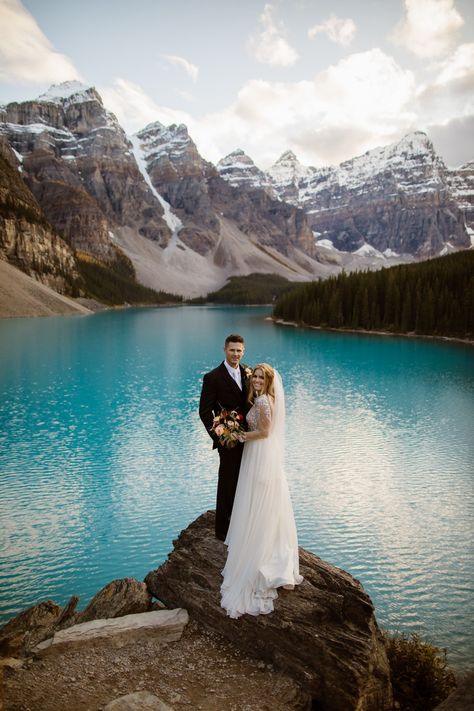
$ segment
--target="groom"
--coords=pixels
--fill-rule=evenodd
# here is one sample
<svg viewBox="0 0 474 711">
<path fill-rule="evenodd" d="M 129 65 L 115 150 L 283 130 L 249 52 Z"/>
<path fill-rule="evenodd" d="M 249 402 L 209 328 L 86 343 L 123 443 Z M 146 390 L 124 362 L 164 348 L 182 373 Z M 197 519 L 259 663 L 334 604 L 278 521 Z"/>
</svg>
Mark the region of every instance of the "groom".
<svg viewBox="0 0 474 711">
<path fill-rule="evenodd" d="M 246 400 L 247 391 L 246 382 L 246 373 L 240 362 L 245 350 L 244 338 L 236 334 L 231 334 L 226 338 L 224 348 L 225 359 L 218 367 L 204 375 L 199 410 L 200 418 L 214 442 L 213 448 L 217 448 L 220 459 L 217 494 L 215 529 L 215 536 L 224 542 L 227 533 L 238 479 L 243 448 L 243 444 L 239 443 L 234 448 L 225 448 L 219 444 L 217 436 L 210 432 L 213 422 L 213 417 L 223 409 L 230 410 L 236 410 L 243 414 L 247 412 L 248 408 Z"/>
</svg>

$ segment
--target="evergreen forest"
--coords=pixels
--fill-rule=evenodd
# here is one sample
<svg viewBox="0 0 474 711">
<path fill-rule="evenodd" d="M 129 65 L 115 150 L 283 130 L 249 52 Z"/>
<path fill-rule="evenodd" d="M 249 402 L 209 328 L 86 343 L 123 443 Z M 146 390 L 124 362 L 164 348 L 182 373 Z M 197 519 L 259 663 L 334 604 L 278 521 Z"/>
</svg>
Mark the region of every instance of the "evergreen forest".
<svg viewBox="0 0 474 711">
<path fill-rule="evenodd" d="M 343 272 L 334 277 L 298 286 L 278 299 L 273 310 L 274 318 L 318 327 L 341 328 L 472 338 L 474 334 L 474 251 L 466 250 L 418 263 L 405 264 L 379 270 L 350 273 Z"/>
<path fill-rule="evenodd" d="M 220 289 L 214 292 L 209 293 L 206 297 L 201 297 L 190 300 L 191 304 L 217 303 L 224 304 L 246 305 L 269 304 L 274 302 L 276 298 L 293 287 L 293 283 L 281 276 L 274 274 L 253 273 L 245 276 L 236 276 L 230 277 L 229 281 Z"/>
</svg>

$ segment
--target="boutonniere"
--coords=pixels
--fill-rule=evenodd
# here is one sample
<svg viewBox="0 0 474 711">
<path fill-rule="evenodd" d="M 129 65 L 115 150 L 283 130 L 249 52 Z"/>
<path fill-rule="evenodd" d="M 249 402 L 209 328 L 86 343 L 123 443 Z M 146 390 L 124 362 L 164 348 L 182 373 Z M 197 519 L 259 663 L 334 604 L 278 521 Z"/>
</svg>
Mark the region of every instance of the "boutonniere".
<svg viewBox="0 0 474 711">
<path fill-rule="evenodd" d="M 244 372 L 247 379 L 250 378 L 253 372 L 252 368 L 251 368 L 247 366 L 244 368 Z"/>
</svg>

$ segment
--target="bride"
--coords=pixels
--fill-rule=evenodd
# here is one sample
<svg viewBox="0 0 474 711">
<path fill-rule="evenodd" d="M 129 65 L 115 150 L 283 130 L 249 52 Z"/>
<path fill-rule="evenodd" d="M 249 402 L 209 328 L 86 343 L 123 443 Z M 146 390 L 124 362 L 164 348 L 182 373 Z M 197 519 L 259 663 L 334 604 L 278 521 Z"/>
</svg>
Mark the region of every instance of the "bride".
<svg viewBox="0 0 474 711">
<path fill-rule="evenodd" d="M 249 431 L 240 435 L 245 444 L 230 525 L 225 542 L 228 547 L 228 557 L 222 573 L 224 579 L 221 588 L 221 605 L 230 617 L 236 618 L 245 613 L 255 615 L 272 613 L 278 587 L 292 589 L 303 580 L 299 573 L 297 534 L 289 491 L 283 468 L 285 411 L 283 386 L 279 373 L 266 363 L 255 366 L 252 374 L 248 398 L 252 406 L 247 415 Z"/>
</svg>

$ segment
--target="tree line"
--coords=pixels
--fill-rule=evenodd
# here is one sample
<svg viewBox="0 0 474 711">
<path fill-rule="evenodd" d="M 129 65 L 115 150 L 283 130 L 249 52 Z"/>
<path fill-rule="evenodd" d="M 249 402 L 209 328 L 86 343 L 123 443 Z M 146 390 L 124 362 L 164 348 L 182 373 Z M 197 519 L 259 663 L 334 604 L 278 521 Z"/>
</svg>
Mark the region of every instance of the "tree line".
<svg viewBox="0 0 474 711">
<path fill-rule="evenodd" d="M 293 285 L 290 281 L 280 275 L 274 274 L 253 273 L 245 276 L 236 276 L 230 277 L 229 281 L 217 291 L 209 293 L 204 297 L 194 298 L 188 302 L 194 304 L 217 303 L 224 304 L 247 305 L 268 304 L 273 303 L 278 296 L 291 289 Z"/>
<path fill-rule="evenodd" d="M 273 314 L 275 318 L 316 326 L 325 327 L 391 331 L 397 333 L 410 333 L 464 337 L 472 337 L 474 333 L 474 251 L 467 250 L 422 262 L 396 266 L 375 271 L 347 273 L 343 272 L 336 276 L 298 286 L 279 298 L 274 307 Z"/>
</svg>

